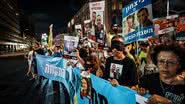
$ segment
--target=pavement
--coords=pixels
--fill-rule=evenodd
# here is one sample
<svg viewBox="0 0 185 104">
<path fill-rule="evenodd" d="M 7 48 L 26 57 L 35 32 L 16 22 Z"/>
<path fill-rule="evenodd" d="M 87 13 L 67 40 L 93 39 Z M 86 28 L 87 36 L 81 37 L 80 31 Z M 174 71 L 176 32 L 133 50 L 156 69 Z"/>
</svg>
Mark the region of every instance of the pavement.
<svg viewBox="0 0 185 104">
<path fill-rule="evenodd" d="M 21 53 L 17 53 L 7 54 L 1 55 L 0 60 L 0 71 L 1 69 L 0 76 L 0 104 L 70 104 L 70 100 L 68 95 L 66 98 L 65 94 L 68 94 L 65 89 L 66 88 L 59 88 L 59 83 L 53 83 L 51 86 L 48 82 L 46 83 L 40 83 L 40 81 L 35 79 L 31 80 L 30 81 L 31 77 L 26 76 L 26 73 L 28 69 L 27 60 L 23 55 L 25 54 L 22 52 L 23 53 L 19 52 Z M 10 56 L 14 56 L 15 57 L 10 57 Z"/>
<path fill-rule="evenodd" d="M 28 68 L 27 64 L 27 60 L 22 55 L 21 57 L 22 53 L 18 53 L 9 55 L 11 54 L 4 55 L 4 58 L 0 58 L 0 62 L 1 68 L 0 66 L 1 71 L 0 76 L 0 104 L 44 104 L 42 103 L 43 99 L 42 97 L 40 94 L 40 88 L 36 86 L 38 86 L 38 82 L 34 80 L 29 80 L 32 78 L 27 76 L 26 77 L 27 68 Z M 16 56 L 14 57 L 8 57 L 10 56 Z"/>
</svg>

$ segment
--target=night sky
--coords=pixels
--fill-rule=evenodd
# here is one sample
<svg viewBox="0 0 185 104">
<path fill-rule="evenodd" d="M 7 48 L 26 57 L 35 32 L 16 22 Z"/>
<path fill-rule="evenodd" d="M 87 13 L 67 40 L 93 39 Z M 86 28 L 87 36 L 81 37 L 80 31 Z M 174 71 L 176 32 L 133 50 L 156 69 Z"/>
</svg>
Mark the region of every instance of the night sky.
<svg viewBox="0 0 185 104">
<path fill-rule="evenodd" d="M 45 32 L 47 33 L 48 32 L 48 28 L 50 24 L 53 24 L 53 27 L 54 35 L 59 34 L 57 33 L 61 32 L 62 28 L 67 28 L 67 24 L 71 19 L 78 11 L 84 3 L 87 0 L 19 0 L 21 12 L 22 11 L 24 14 L 32 16 L 33 20 L 34 20 L 35 32 L 38 34 Z"/>
</svg>

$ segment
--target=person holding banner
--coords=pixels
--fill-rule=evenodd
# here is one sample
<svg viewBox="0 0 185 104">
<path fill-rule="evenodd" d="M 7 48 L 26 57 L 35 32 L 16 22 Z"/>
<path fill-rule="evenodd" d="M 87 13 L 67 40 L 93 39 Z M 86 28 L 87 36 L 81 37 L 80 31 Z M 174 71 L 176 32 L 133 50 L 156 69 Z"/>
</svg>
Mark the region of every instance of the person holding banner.
<svg viewBox="0 0 185 104">
<path fill-rule="evenodd" d="M 185 68 L 185 49 L 181 47 L 177 44 L 172 44 L 168 45 L 162 44 L 154 48 L 154 52 L 152 55 L 152 60 L 157 67 L 159 68 L 159 73 L 155 73 L 148 75 L 143 76 L 140 80 L 140 82 L 139 87 L 133 88 L 134 89 L 138 91 L 138 93 L 142 94 L 143 95 L 147 93 L 149 91 L 150 94 L 152 94 L 148 101 L 148 104 L 156 104 L 160 103 L 165 104 L 185 104 L 185 83 L 183 84 L 174 85 L 168 81 L 170 79 L 174 77 L 183 72 L 184 72 Z M 183 75 L 182 75 L 178 77 L 183 77 Z"/>
<path fill-rule="evenodd" d="M 154 23 L 149 19 L 149 13 L 147 8 L 141 8 L 137 13 L 137 17 L 139 24 L 138 29 L 141 29 L 148 26 L 150 26 Z"/>
<path fill-rule="evenodd" d="M 61 48 L 58 46 L 54 46 L 53 51 L 54 52 L 53 55 L 55 57 L 62 57 L 62 54 L 59 49 Z"/>
<path fill-rule="evenodd" d="M 126 54 L 124 45 L 122 36 L 117 35 L 113 37 L 111 41 L 111 47 L 113 55 L 114 56 L 110 56 L 112 57 L 107 58 L 105 68 L 105 78 L 109 80 L 114 87 L 117 84 L 123 85 L 124 86 L 131 87 L 137 84 L 138 82 L 137 76 L 137 72 L 136 65 L 133 60 L 128 57 L 127 56 Z M 116 67 L 116 70 L 110 70 L 114 67 L 112 66 Z M 112 71 L 114 72 L 111 72 Z M 113 73 L 115 74 L 112 74 Z"/>
<path fill-rule="evenodd" d="M 31 72 L 32 78 L 31 78 L 32 80 L 35 76 L 35 75 L 33 71 L 33 51 L 34 53 L 33 48 L 31 45 L 30 50 L 27 57 L 26 57 L 28 61 L 28 70 L 26 74 L 28 77 Z"/>
<path fill-rule="evenodd" d="M 86 71 L 87 71 L 99 77 L 103 77 L 102 78 L 104 77 L 103 74 L 104 76 L 103 71 L 100 67 L 100 61 L 97 56 L 93 55 L 91 55 L 89 56 L 85 59 L 85 65 L 84 66 Z"/>
<path fill-rule="evenodd" d="M 80 48 L 80 53 L 76 48 L 76 55 L 78 60 L 82 65 L 85 69 L 85 71 L 89 71 L 88 72 L 93 74 L 99 77 L 104 78 L 104 71 L 100 66 L 100 61 L 97 56 L 93 55 L 94 54 L 87 55 L 86 49 L 85 51 L 83 47 L 81 50 Z"/>
<path fill-rule="evenodd" d="M 34 71 L 35 74 L 37 74 L 38 70 L 37 72 L 38 69 L 37 68 L 36 55 L 37 54 L 44 55 L 45 54 L 43 49 L 40 47 L 40 43 L 36 42 L 34 45 L 33 59 Z"/>
</svg>

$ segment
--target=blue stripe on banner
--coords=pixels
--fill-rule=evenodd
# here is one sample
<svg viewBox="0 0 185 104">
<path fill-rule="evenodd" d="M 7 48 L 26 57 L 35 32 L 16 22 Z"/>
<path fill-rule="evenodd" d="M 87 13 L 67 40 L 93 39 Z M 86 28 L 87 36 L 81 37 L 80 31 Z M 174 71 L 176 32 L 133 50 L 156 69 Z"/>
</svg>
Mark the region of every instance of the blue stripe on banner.
<svg viewBox="0 0 185 104">
<path fill-rule="evenodd" d="M 59 83 L 60 95 L 60 102 L 61 104 L 65 104 L 65 95 L 63 89 L 64 91 L 62 83 Z"/>
<path fill-rule="evenodd" d="M 133 1 L 123 8 L 122 11 L 123 15 L 122 13 L 123 17 L 125 17 L 140 9 L 145 6 L 151 4 L 151 0 L 135 0 Z"/>
<path fill-rule="evenodd" d="M 51 80 L 53 80 L 61 82 L 64 84 L 68 91 L 69 93 L 68 85 L 66 81 L 66 77 L 68 77 L 65 75 L 68 75 L 68 71 L 65 71 L 67 70 L 63 68 L 63 59 L 58 57 L 52 57 L 40 55 L 37 54 L 36 56 L 37 66 L 38 74 L 39 76 L 43 76 Z"/>
<path fill-rule="evenodd" d="M 54 96 L 53 87 L 52 80 L 49 80 L 49 83 L 47 84 L 46 91 L 46 96 L 45 97 L 44 104 L 54 104 L 54 98 L 53 94 Z"/>
<path fill-rule="evenodd" d="M 92 88 L 92 90 L 91 99 L 90 99 L 86 97 L 82 97 L 80 94 L 80 88 L 81 84 L 80 75 L 80 69 L 76 67 L 77 68 L 68 67 L 70 68 L 62 68 L 65 66 L 56 64 L 57 63 L 61 63 L 65 65 L 67 61 L 64 59 L 58 59 L 45 56 L 36 55 L 37 60 L 38 64 L 37 65 L 39 71 L 40 76 L 43 76 L 49 79 L 50 79 L 48 84 L 46 88 L 46 93 L 45 102 L 47 102 L 47 104 L 51 104 L 53 101 L 53 89 L 52 80 L 55 80 L 61 82 L 61 83 L 60 86 L 60 100 L 62 104 L 63 103 L 67 101 L 65 100 L 62 101 L 61 99 L 64 98 L 66 99 L 67 95 L 65 95 L 66 94 L 62 92 L 66 91 L 63 89 L 66 88 L 67 92 L 68 92 L 70 97 L 73 104 L 75 103 L 80 104 L 120 104 L 120 100 L 123 104 L 132 104 L 136 103 L 135 98 L 135 94 L 136 94 L 133 90 L 120 86 L 113 87 L 109 82 L 105 80 L 95 76 L 91 74 Z M 64 73 L 61 74 L 59 70 L 65 70 Z M 49 67 L 45 64 L 49 64 L 50 65 Z M 64 86 L 61 85 L 62 84 L 64 84 Z M 71 73 L 69 71 L 70 69 Z M 73 99 L 74 97 L 75 99 L 75 100 Z"/>
</svg>

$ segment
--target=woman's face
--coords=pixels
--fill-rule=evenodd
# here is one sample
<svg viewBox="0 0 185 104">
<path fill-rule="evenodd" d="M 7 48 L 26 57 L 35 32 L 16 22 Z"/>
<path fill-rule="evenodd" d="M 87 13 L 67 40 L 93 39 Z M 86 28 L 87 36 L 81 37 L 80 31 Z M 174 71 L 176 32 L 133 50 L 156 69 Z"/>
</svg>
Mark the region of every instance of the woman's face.
<svg viewBox="0 0 185 104">
<path fill-rule="evenodd" d="M 162 51 L 158 54 L 157 61 L 157 65 L 159 69 L 160 77 L 165 78 L 170 78 L 176 75 L 178 69 L 180 65 L 179 63 L 178 56 L 173 53 L 174 52 L 166 51 Z"/>
<path fill-rule="evenodd" d="M 87 87 L 87 83 L 85 79 L 82 79 L 81 82 L 82 82 L 82 86 L 83 90 L 85 90 L 86 92 L 88 85 Z"/>
<path fill-rule="evenodd" d="M 127 20 L 128 26 L 129 28 L 133 28 L 133 20 L 134 19 L 130 18 Z"/>
</svg>

